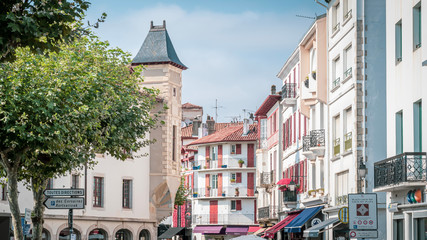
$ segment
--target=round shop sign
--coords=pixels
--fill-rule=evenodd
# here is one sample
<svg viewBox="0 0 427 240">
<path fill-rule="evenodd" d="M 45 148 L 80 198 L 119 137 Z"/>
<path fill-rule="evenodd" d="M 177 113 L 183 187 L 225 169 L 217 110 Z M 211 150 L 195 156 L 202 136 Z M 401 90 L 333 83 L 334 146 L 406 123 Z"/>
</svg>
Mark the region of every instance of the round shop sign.
<svg viewBox="0 0 427 240">
<path fill-rule="evenodd" d="M 323 222 L 318 218 L 314 218 L 313 220 L 312 218 L 311 225 L 312 226 L 314 226 L 320 223 L 321 222 Z"/>
</svg>

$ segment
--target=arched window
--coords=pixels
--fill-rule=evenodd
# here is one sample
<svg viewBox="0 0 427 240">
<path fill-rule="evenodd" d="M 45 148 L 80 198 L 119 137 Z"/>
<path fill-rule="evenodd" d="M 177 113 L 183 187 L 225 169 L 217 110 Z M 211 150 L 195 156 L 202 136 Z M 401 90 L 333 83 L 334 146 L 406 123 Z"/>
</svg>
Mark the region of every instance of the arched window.
<svg viewBox="0 0 427 240">
<path fill-rule="evenodd" d="M 70 230 L 69 228 L 65 228 L 67 229 L 63 229 L 60 233 L 59 236 L 59 240 L 66 240 L 70 239 Z M 77 229 L 73 228 L 73 234 L 77 235 L 76 236 L 76 240 L 81 240 L 81 234 Z"/>
<path fill-rule="evenodd" d="M 48 230 L 44 229 L 42 231 L 42 240 L 51 240 L 50 232 Z M 33 229 L 31 229 L 29 235 L 26 235 L 25 238 L 27 240 L 31 240 L 32 238 L 32 233 Z"/>
<path fill-rule="evenodd" d="M 98 228 L 93 230 L 89 233 L 88 239 L 91 240 L 106 240 L 108 239 L 108 235 L 106 231 L 102 229 Z"/>
<path fill-rule="evenodd" d="M 137 240 L 150 240 L 150 234 L 148 230 L 144 229 L 140 232 L 139 237 L 139 239 Z"/>
<path fill-rule="evenodd" d="M 116 232 L 115 236 L 115 240 L 132 240 L 132 235 L 130 231 L 126 229 L 120 229 L 120 230 Z"/>
</svg>

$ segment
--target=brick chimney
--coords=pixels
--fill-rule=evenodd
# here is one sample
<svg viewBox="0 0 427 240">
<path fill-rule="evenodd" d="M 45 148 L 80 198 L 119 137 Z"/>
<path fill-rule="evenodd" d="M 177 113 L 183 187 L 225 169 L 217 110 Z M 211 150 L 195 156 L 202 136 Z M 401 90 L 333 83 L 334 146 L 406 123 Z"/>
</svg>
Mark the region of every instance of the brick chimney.
<svg viewBox="0 0 427 240">
<path fill-rule="evenodd" d="M 199 129 L 201 126 L 202 122 L 199 118 L 195 118 L 193 121 L 192 132 L 192 136 L 198 136 L 199 134 Z"/>
<path fill-rule="evenodd" d="M 271 95 L 275 95 L 276 93 L 276 87 L 277 86 L 273 85 L 271 87 Z"/>
<path fill-rule="evenodd" d="M 215 119 L 214 121 L 213 117 L 210 117 L 208 114 L 206 122 L 208 131 L 208 135 L 209 135 L 215 132 Z"/>
</svg>

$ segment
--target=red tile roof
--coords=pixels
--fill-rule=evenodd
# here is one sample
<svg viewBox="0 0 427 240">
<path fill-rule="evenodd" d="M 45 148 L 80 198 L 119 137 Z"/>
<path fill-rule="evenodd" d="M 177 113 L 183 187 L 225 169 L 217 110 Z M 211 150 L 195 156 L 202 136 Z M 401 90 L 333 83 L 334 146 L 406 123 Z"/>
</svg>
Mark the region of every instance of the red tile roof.
<svg viewBox="0 0 427 240">
<path fill-rule="evenodd" d="M 190 126 L 182 127 L 181 130 L 181 137 L 184 138 L 193 138 L 192 133 L 192 124 L 188 125 Z M 196 138 L 198 137 L 193 137 Z"/>
<path fill-rule="evenodd" d="M 244 136 L 242 135 L 243 133 L 243 124 L 241 123 L 239 124 L 233 124 L 226 127 L 212 134 L 199 139 L 189 144 L 190 145 L 196 145 L 208 143 L 223 142 L 233 142 L 252 141 L 256 141 L 257 139 L 257 126 L 258 125 L 254 124 L 249 125 L 249 134 Z"/>
<path fill-rule="evenodd" d="M 192 104 L 187 102 L 187 103 L 182 104 L 182 108 L 190 109 L 193 108 L 202 109 L 202 107 L 197 105 Z"/>
<path fill-rule="evenodd" d="M 266 116 L 267 112 L 274 106 L 276 102 L 280 101 L 281 97 L 280 95 L 269 95 L 258 109 L 255 113 L 255 116 Z"/>
</svg>

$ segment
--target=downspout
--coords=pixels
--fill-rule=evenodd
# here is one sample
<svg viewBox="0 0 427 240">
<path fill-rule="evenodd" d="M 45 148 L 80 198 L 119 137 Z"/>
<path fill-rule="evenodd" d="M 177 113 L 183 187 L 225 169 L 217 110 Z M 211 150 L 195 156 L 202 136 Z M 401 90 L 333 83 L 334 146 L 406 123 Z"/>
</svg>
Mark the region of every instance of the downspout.
<svg viewBox="0 0 427 240">
<path fill-rule="evenodd" d="M 277 165 L 278 167 L 278 173 L 275 175 L 278 175 L 278 178 L 276 179 L 280 179 L 282 174 L 282 167 L 283 159 L 282 161 L 283 153 L 283 147 L 282 149 L 283 143 L 283 118 L 283 107 L 279 99 L 279 133 L 278 138 L 279 136 L 278 147 L 279 151 L 278 152 L 279 155 L 277 159 L 279 161 Z M 278 200 L 279 198 L 278 205 L 278 215 L 282 210 L 282 201 L 281 196 L 278 191 Z"/>
</svg>

